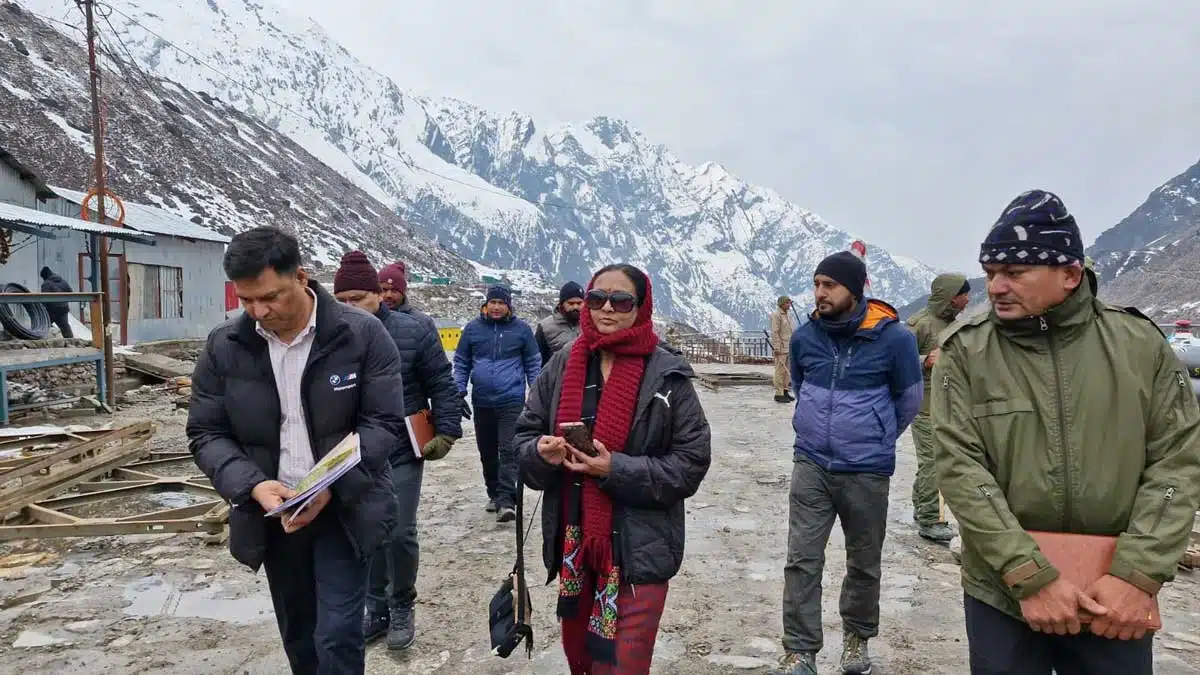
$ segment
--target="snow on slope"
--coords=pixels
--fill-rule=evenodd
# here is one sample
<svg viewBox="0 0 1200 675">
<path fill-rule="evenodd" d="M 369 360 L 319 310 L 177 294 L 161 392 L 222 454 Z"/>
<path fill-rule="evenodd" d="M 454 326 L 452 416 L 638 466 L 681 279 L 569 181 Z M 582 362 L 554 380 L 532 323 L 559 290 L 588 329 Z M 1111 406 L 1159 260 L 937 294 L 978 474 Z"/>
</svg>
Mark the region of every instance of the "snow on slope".
<svg viewBox="0 0 1200 675">
<path fill-rule="evenodd" d="M 452 251 L 499 269 L 531 269 L 557 280 L 582 279 L 599 264 L 625 259 L 647 268 L 655 277 L 660 311 L 702 328 L 761 327 L 778 293 L 806 291 L 814 264 L 833 250 L 844 250 L 854 238 L 766 189 L 747 184 L 713 162 L 692 168 L 621 121 L 604 118 L 543 130 L 522 114 L 497 115 L 453 99 L 417 99 L 357 60 L 327 36 L 318 25 L 262 0 L 108 0 L 120 39 L 147 69 L 218 97 L 283 132 L 375 196 L 389 199 L 404 219 Z M 898 304 L 927 291 L 932 269 L 870 251 L 872 284 L 877 294 Z M 73 0 L 26 0 L 36 10 L 59 17 Z M 168 46 L 159 35 L 197 57 L 199 61 Z"/>
</svg>

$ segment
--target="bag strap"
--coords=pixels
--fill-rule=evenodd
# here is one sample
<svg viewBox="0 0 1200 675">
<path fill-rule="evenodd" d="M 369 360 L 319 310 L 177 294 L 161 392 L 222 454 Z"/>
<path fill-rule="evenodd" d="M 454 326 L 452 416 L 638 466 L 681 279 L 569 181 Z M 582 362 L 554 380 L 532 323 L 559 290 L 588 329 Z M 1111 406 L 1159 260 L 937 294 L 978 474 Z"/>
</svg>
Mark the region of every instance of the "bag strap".
<svg viewBox="0 0 1200 675">
<path fill-rule="evenodd" d="M 516 561 L 513 572 L 516 578 L 517 591 L 516 624 L 526 643 L 527 656 L 532 659 L 533 641 L 532 628 L 529 624 L 529 615 L 530 611 L 528 589 L 526 584 L 524 550 L 529 535 L 532 531 L 532 526 L 526 532 L 524 513 L 524 484 L 518 474 L 516 498 Z M 535 504 L 531 516 L 536 513 L 540 504 L 541 494 Z"/>
</svg>

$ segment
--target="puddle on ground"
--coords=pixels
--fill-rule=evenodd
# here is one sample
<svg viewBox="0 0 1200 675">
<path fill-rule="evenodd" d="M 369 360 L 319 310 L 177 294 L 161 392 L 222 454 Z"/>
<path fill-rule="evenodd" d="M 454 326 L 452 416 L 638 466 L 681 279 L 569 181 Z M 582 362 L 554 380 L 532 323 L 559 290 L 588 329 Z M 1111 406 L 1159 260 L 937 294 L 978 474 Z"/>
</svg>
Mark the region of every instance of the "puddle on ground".
<svg viewBox="0 0 1200 675">
<path fill-rule="evenodd" d="M 153 616 L 165 616 L 210 619 L 240 624 L 252 624 L 271 619 L 273 610 L 269 595 L 260 594 L 238 597 L 216 585 L 188 591 L 182 591 L 161 577 L 152 576 L 136 580 L 125 587 L 124 598 L 131 603 L 123 610 L 127 615 L 148 617 Z"/>
</svg>

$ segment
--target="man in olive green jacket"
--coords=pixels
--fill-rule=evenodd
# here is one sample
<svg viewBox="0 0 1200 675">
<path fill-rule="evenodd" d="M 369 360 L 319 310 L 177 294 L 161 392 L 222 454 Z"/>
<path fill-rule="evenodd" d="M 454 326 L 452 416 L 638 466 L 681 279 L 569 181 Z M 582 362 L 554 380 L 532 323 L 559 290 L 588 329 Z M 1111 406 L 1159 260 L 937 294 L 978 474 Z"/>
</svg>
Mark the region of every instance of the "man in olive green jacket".
<svg viewBox="0 0 1200 675">
<path fill-rule="evenodd" d="M 914 519 L 921 537 L 937 542 L 948 543 L 954 536 L 954 531 L 941 515 L 934 459 L 933 441 L 929 413 L 931 372 L 939 356 L 938 336 L 951 325 L 968 303 L 970 286 L 965 276 L 957 273 L 943 273 L 931 282 L 931 293 L 926 307 L 910 317 L 906 323 L 915 334 L 922 364 L 925 392 L 921 410 L 913 422 L 911 428 L 917 454 L 917 469 L 912 488 Z"/>
<path fill-rule="evenodd" d="M 1200 409 L 1177 360 L 1155 325 L 1135 311 L 1106 306 L 1094 297 L 1094 275 L 1086 268 L 1079 229 L 1059 198 L 1041 190 L 1019 195 L 1006 209 L 981 246 L 980 260 L 987 275 L 992 312 L 957 324 L 946 333 L 933 374 L 932 415 L 940 488 L 963 533 L 962 572 L 972 675 L 1048 675 L 1052 670 L 1100 675 L 1152 674 L 1152 640 L 1145 627 L 1161 585 L 1172 580 L 1192 528 L 1200 473 Z M 1027 530 L 1115 536 L 1116 550 L 1107 574 L 1085 588 L 1069 582 L 1041 551 Z"/>
</svg>

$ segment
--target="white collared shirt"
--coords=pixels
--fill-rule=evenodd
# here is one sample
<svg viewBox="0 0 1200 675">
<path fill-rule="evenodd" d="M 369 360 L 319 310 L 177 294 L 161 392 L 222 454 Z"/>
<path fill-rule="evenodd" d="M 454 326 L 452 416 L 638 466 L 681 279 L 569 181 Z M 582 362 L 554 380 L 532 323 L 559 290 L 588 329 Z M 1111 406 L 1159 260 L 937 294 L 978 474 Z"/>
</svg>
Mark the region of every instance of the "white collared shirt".
<svg viewBox="0 0 1200 675">
<path fill-rule="evenodd" d="M 256 330 L 267 342 L 280 403 L 281 417 L 279 436 L 280 453 L 277 480 L 290 487 L 294 487 L 315 466 L 315 459 L 304 412 L 301 387 L 302 378 L 315 337 L 317 309 L 317 295 L 310 289 L 306 289 L 313 301 L 313 307 L 306 327 L 289 343 L 285 343 L 273 332 L 264 328 L 256 322 Z"/>
</svg>

